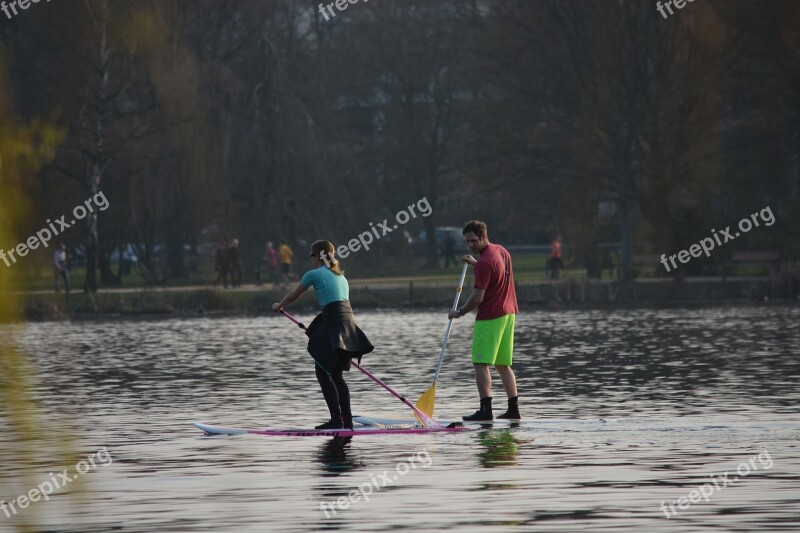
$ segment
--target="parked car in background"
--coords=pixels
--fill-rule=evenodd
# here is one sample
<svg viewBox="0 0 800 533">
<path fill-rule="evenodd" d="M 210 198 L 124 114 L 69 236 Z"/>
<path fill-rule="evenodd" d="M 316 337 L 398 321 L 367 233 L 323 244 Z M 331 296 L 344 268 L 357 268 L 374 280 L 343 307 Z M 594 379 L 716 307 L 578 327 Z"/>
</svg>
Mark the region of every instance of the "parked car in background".
<svg viewBox="0 0 800 533">
<path fill-rule="evenodd" d="M 413 239 L 412 234 L 407 230 L 396 230 L 391 233 L 389 233 L 374 242 L 372 246 L 377 250 L 380 257 L 393 257 L 397 259 L 405 257 L 414 257 Z"/>
<path fill-rule="evenodd" d="M 122 260 L 131 263 L 138 263 L 138 257 L 135 248 L 132 244 L 128 244 L 124 246 L 122 254 Z M 119 264 L 120 258 L 120 251 L 118 247 L 110 254 L 110 260 L 112 264 Z"/>
<path fill-rule="evenodd" d="M 85 251 L 85 246 L 82 244 L 76 244 L 78 245 L 68 246 L 68 264 L 70 268 L 80 267 L 86 266 L 87 262 Z M 52 253 L 51 258 L 52 260 Z"/>
<path fill-rule="evenodd" d="M 381 237 L 381 240 L 387 243 L 395 244 L 400 247 L 412 247 L 414 240 L 411 233 L 406 230 L 397 230 L 386 235 Z"/>
</svg>

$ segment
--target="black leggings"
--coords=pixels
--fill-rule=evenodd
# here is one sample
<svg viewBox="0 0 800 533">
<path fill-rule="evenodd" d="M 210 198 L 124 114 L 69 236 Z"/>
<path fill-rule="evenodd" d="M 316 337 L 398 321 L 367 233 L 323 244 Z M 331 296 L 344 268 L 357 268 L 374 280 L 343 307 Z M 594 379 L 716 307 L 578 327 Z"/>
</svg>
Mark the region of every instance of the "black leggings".
<svg viewBox="0 0 800 533">
<path fill-rule="evenodd" d="M 320 385 L 324 398 L 327 403 L 332 419 L 342 415 L 347 417 L 351 416 L 350 394 L 348 387 L 343 378 L 343 371 L 348 365 L 349 359 L 343 359 L 337 358 L 337 363 L 330 375 L 318 365 L 315 365 L 316 376 Z"/>
</svg>

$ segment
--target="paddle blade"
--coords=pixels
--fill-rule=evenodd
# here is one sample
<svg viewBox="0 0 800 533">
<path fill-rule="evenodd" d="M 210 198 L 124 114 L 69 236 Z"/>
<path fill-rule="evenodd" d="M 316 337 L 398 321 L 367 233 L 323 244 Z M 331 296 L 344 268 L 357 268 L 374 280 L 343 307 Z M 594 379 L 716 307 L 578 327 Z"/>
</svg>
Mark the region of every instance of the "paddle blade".
<svg viewBox="0 0 800 533">
<path fill-rule="evenodd" d="M 434 382 L 427 391 L 421 396 L 415 406 L 422 412 L 428 416 L 432 418 L 434 412 L 435 394 L 435 388 L 436 386 Z M 415 412 L 415 416 L 419 419 L 419 418 Z"/>
</svg>

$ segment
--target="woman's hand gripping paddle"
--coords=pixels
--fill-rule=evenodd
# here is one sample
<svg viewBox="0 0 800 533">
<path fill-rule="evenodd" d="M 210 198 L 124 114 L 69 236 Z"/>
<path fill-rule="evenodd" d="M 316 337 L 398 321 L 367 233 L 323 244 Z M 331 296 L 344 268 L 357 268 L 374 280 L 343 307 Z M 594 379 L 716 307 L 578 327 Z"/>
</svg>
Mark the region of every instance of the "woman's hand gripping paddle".
<svg viewBox="0 0 800 533">
<path fill-rule="evenodd" d="M 442 344 L 439 358 L 432 384 L 426 392 L 421 396 L 416 404 L 417 408 L 429 417 L 433 417 L 434 409 L 436 384 L 449 338 L 453 319 L 451 318 L 448 323 Z M 457 292 L 453 302 L 452 311 L 457 309 L 468 266 L 465 262 L 462 271 Z"/>
</svg>

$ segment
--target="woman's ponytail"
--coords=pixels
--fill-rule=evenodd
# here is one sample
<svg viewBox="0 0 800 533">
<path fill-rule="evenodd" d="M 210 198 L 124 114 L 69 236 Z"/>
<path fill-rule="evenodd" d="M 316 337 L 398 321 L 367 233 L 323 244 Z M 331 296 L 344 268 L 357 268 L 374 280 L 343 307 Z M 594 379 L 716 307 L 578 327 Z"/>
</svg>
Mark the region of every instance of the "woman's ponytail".
<svg viewBox="0 0 800 533">
<path fill-rule="evenodd" d="M 334 246 L 330 241 L 324 240 L 318 240 L 313 243 L 311 247 L 311 252 L 323 262 L 327 268 L 337 275 L 343 275 L 344 273 L 338 260 L 335 256 L 335 250 Z"/>
</svg>

